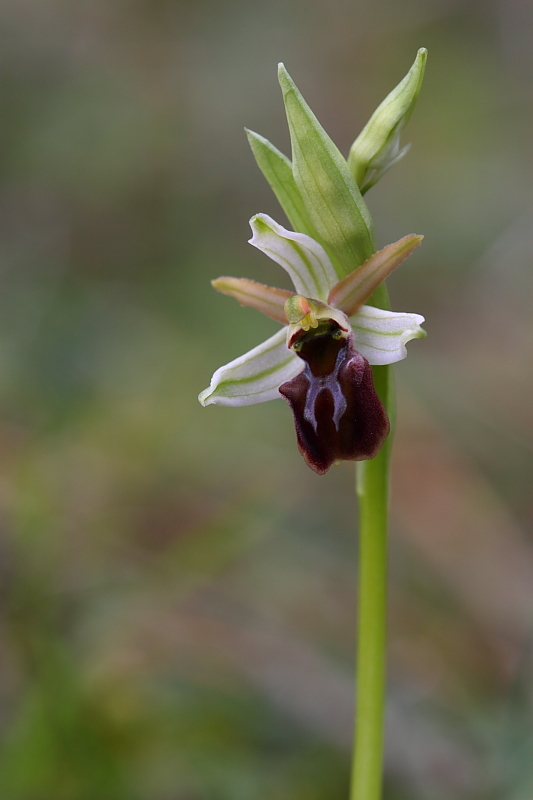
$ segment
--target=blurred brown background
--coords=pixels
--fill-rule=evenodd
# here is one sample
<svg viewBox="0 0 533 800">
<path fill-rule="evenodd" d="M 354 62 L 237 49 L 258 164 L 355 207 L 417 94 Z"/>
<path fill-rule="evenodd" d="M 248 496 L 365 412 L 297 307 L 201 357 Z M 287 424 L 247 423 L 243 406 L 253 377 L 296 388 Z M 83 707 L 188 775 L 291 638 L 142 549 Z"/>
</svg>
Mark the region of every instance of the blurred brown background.
<svg viewBox="0 0 533 800">
<path fill-rule="evenodd" d="M 390 281 L 393 308 L 425 314 L 428 339 L 410 344 L 410 357 L 396 367 L 399 401 L 391 540 L 390 643 L 386 800 L 530 800 L 533 795 L 533 603 L 532 222 L 533 5 L 525 0 L 265 0 L 4 0 L 0 5 L 0 402 L 1 726 L 0 783 L 2 800 L 346 800 L 351 736 L 356 549 L 353 465 L 344 464 L 319 479 L 298 456 L 289 408 L 281 401 L 241 409 L 201 408 L 195 399 L 216 368 L 274 332 L 276 324 L 210 290 L 209 279 L 227 273 L 286 286 L 280 268 L 247 244 L 249 216 L 262 210 L 285 222 L 248 149 L 242 127 L 249 126 L 290 152 L 275 64 L 282 59 L 329 133 L 345 153 L 371 112 L 408 69 L 420 45 L 430 49 L 425 85 L 405 138 L 414 148 L 368 195 L 381 246 L 409 232 L 424 233 L 424 245 Z"/>
</svg>

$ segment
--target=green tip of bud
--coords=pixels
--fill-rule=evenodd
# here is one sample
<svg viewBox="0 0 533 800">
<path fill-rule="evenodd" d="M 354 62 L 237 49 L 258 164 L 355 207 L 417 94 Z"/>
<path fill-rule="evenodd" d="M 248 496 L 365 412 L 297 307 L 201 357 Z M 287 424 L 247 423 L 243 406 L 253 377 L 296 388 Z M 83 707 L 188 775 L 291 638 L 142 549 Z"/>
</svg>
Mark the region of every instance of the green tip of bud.
<svg viewBox="0 0 533 800">
<path fill-rule="evenodd" d="M 280 85 L 283 93 L 287 85 L 287 81 L 289 77 L 288 73 L 282 62 L 278 66 L 277 77 L 278 75 L 278 81 Z"/>
<path fill-rule="evenodd" d="M 299 94 L 295 84 L 287 70 L 283 62 L 278 63 L 278 81 L 282 90 L 282 93 L 284 97 L 290 92 L 294 90 Z"/>
</svg>

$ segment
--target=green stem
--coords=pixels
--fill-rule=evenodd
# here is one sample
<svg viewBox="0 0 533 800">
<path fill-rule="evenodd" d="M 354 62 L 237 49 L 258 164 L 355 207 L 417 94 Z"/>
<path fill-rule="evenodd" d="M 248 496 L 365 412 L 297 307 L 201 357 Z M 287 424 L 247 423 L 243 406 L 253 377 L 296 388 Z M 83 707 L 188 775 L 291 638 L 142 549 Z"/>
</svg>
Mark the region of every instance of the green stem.
<svg viewBox="0 0 533 800">
<path fill-rule="evenodd" d="M 359 589 L 357 655 L 356 716 L 350 800 L 380 800 L 382 788 L 386 660 L 387 570 L 387 537 L 390 458 L 394 420 L 394 393 L 391 368 L 387 366 L 373 367 L 375 387 L 389 415 L 391 423 L 391 433 L 379 454 L 372 460 L 357 464 L 357 491 L 359 498 Z M 372 298 L 376 306 L 388 307 L 388 298 L 385 287 L 380 287 L 380 293 Z"/>
</svg>

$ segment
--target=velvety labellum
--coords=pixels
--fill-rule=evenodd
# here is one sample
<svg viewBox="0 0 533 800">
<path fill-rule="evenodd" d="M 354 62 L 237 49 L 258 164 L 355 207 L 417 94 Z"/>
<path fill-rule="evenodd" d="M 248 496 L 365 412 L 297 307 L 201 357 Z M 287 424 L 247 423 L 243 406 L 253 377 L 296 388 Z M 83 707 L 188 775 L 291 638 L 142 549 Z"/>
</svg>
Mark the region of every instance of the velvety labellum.
<svg viewBox="0 0 533 800">
<path fill-rule="evenodd" d="M 364 460 L 372 458 L 378 453 L 389 432 L 389 419 L 374 387 L 371 367 L 363 356 L 354 348 L 352 335 L 347 336 L 335 322 L 331 321 L 315 330 L 304 333 L 292 343 L 292 348 L 305 363 L 305 369 L 294 378 L 282 384 L 278 390 L 289 403 L 293 412 L 299 449 L 307 463 L 316 473 L 323 474 L 338 460 Z"/>
</svg>

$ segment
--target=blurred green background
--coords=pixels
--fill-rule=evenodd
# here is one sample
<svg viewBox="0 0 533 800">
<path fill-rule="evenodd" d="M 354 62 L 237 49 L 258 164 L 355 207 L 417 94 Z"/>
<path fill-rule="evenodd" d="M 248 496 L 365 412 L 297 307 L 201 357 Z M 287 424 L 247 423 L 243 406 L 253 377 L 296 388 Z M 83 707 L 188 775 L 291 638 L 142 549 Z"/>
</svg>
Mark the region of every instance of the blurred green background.
<svg viewBox="0 0 533 800">
<path fill-rule="evenodd" d="M 410 344 L 410 358 L 396 366 L 399 402 L 391 533 L 390 654 L 386 771 L 386 800 L 530 800 L 533 795 L 533 492 L 533 282 L 532 261 L 533 5 L 522 0 L 251 0 L 3 0 L 0 6 L 0 574 L 0 797 L 13 800 L 346 800 L 349 770 L 357 549 L 353 465 L 343 464 L 320 479 L 298 456 L 290 411 L 282 401 L 241 409 L 201 408 L 195 399 L 216 368 L 274 332 L 276 324 L 212 291 L 208 280 L 225 273 L 287 286 L 279 267 L 248 245 L 250 215 L 264 211 L 285 222 L 247 147 L 245 124 L 290 152 L 275 64 L 281 59 L 344 154 L 374 108 L 405 73 L 421 45 L 430 49 L 426 81 L 405 137 L 414 148 L 368 195 L 381 246 L 410 232 L 424 233 L 424 245 L 389 282 L 394 309 L 424 313 L 428 339 Z"/>
</svg>

